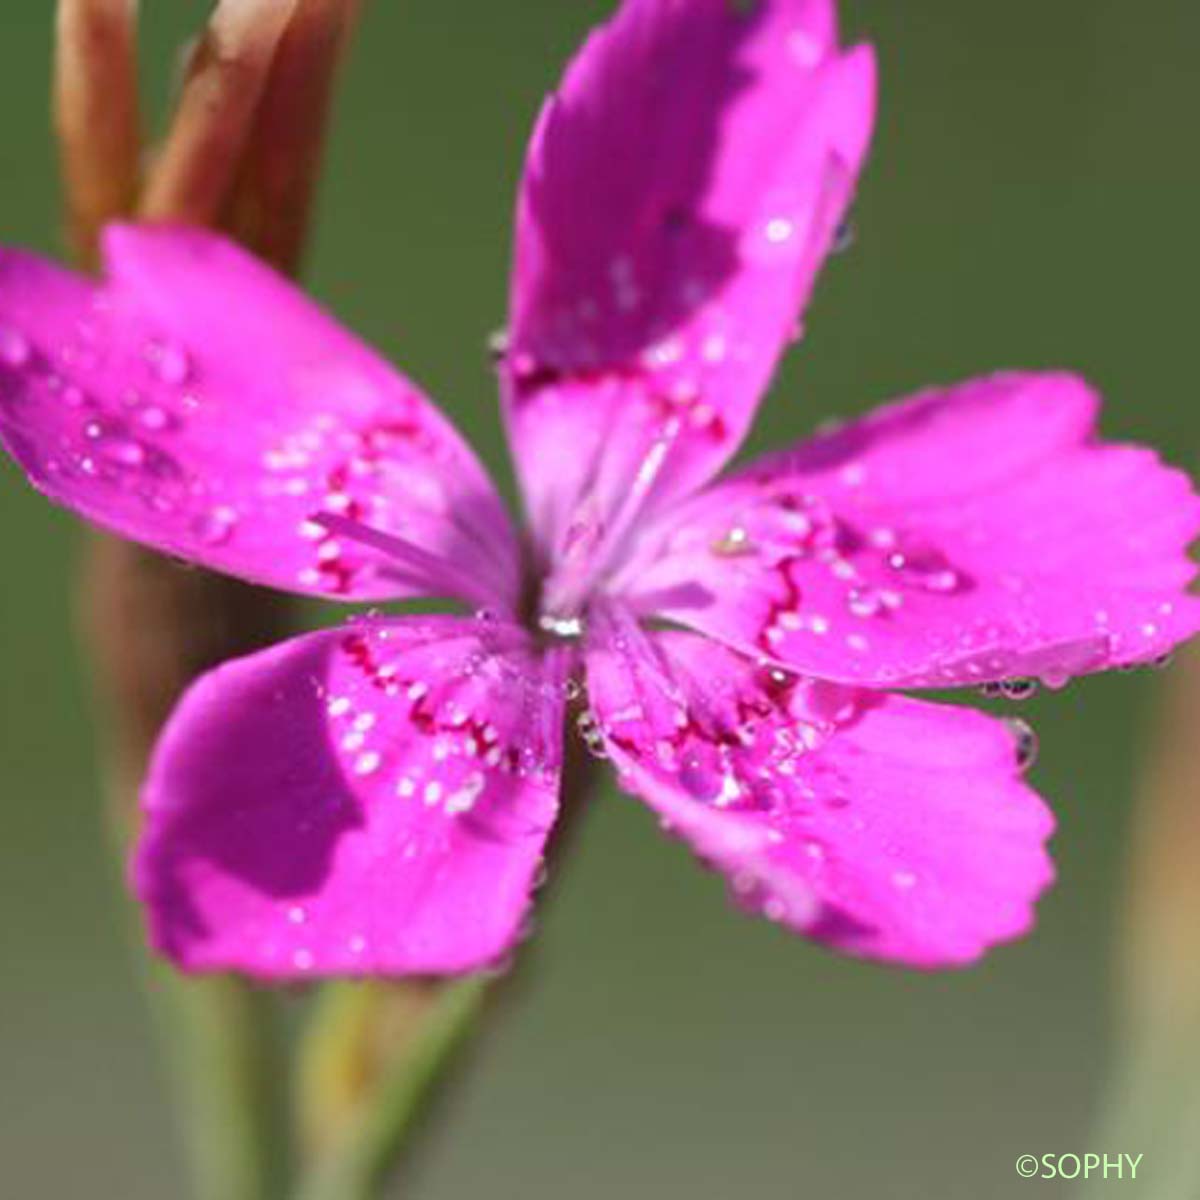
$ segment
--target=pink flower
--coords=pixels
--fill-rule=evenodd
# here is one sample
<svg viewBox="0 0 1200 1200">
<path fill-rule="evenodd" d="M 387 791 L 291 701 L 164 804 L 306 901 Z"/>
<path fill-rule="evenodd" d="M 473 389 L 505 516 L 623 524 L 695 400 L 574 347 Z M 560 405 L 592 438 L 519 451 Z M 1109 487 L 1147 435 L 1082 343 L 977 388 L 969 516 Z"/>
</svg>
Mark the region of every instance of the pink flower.
<svg viewBox="0 0 1200 1200">
<path fill-rule="evenodd" d="M 1186 478 L 1145 450 L 1097 441 L 1095 396 L 1068 374 L 1009 374 L 927 393 L 710 483 L 739 446 L 850 200 L 872 126 L 874 71 L 869 49 L 839 50 L 831 0 L 631 0 L 588 41 L 539 118 L 519 196 L 509 338 L 500 367 L 504 411 L 529 520 L 522 540 L 471 450 L 423 395 L 285 282 L 225 241 L 196 231 L 115 227 L 105 237 L 106 282 L 96 285 L 18 251 L 0 257 L 0 434 L 37 487 L 91 520 L 178 557 L 270 586 L 356 602 L 442 595 L 485 614 L 369 617 L 219 667 L 187 693 L 163 736 L 145 786 L 146 827 L 134 871 L 157 945 L 186 969 L 238 969 L 262 976 L 463 971 L 497 960 L 516 939 L 557 812 L 567 704 L 586 685 L 583 737 L 613 758 L 622 784 L 729 881 L 738 903 L 848 953 L 926 967 L 962 964 L 1029 928 L 1032 902 L 1050 879 L 1048 810 L 1020 778 L 1020 739 L 1003 720 L 883 690 L 1069 676 L 1156 659 L 1200 626 L 1185 549 L 1200 527 L 1200 506 Z"/>
</svg>

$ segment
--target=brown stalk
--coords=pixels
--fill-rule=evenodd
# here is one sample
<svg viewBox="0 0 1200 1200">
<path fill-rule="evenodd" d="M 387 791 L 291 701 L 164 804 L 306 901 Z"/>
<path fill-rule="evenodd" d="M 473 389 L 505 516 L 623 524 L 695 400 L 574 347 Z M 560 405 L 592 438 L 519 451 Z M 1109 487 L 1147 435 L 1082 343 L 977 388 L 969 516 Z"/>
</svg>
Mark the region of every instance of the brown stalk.
<svg viewBox="0 0 1200 1200">
<path fill-rule="evenodd" d="M 232 188 L 281 37 L 295 9 L 297 0 L 221 0 L 191 55 L 178 108 L 142 195 L 139 210 L 144 219 L 204 226 L 216 226 Z"/>
<path fill-rule="evenodd" d="M 295 11 L 282 36 L 268 82 L 260 100 L 255 121 L 223 223 L 232 235 L 282 270 L 295 273 L 301 260 L 323 147 L 323 139 L 337 67 L 357 16 L 357 0 L 297 0 Z"/>
<path fill-rule="evenodd" d="M 135 202 L 139 180 L 140 137 L 136 71 L 136 0 L 61 0 L 57 14 L 53 109 L 66 205 L 67 236 L 73 256 L 83 265 L 94 266 L 97 236 L 104 223 L 131 210 Z"/>
<path fill-rule="evenodd" d="M 290 626 L 289 604 L 280 596 L 199 570 L 187 569 L 153 552 L 113 537 L 99 536 L 89 540 L 86 558 L 83 625 L 95 662 L 108 723 L 118 822 L 129 829 L 136 809 L 136 792 L 157 734 L 182 690 L 201 672 L 223 660 L 248 652 L 286 635 Z M 220 0 L 193 56 L 165 145 L 150 170 L 133 213 L 141 217 L 197 224 L 214 224 L 228 201 L 286 23 L 295 10 L 295 0 Z M 64 143 L 64 182 L 72 221 L 71 241 L 83 263 L 95 261 L 97 235 L 104 221 L 130 213 L 128 193 L 114 186 L 95 190 L 107 198 L 107 205 L 87 204 L 87 223 L 77 222 L 76 182 L 91 168 L 97 178 L 103 173 L 103 160 L 91 162 L 86 133 L 90 122 L 105 126 L 107 97 L 135 94 L 134 64 L 128 55 L 115 64 L 106 57 L 107 44 L 91 42 L 79 52 L 60 47 L 58 95 L 73 101 L 59 125 L 82 131 L 75 143 Z M 62 0 L 59 32 L 79 23 L 62 14 L 88 5 L 85 0 Z M 132 26 L 132 8 L 125 6 L 128 25 Z M 121 45 L 132 45 L 132 28 Z"/>
</svg>

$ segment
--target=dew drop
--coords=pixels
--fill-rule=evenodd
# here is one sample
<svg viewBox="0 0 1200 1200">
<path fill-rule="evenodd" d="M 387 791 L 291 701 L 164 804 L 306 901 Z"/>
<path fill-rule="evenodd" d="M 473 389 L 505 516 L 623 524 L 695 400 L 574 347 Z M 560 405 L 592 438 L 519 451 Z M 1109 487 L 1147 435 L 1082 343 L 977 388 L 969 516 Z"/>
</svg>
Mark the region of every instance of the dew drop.
<svg viewBox="0 0 1200 1200">
<path fill-rule="evenodd" d="M 163 383 L 173 386 L 178 386 L 187 382 L 191 374 L 191 363 L 187 352 L 176 344 L 164 342 L 152 342 L 147 346 L 146 356 L 159 380 Z"/>
<path fill-rule="evenodd" d="M 1038 750 L 1038 738 L 1031 726 L 1023 719 L 1012 717 L 1004 719 L 1014 739 L 1017 765 L 1019 770 L 1023 773 L 1029 770 L 1036 761 Z"/>
<path fill-rule="evenodd" d="M 685 755 L 680 764 L 678 771 L 679 784 L 694 798 L 705 801 L 716 801 L 723 793 L 723 779 L 722 772 L 694 751 Z"/>
<path fill-rule="evenodd" d="M 847 217 L 838 225 L 831 246 L 831 253 L 840 254 L 845 252 L 853 246 L 857 238 L 857 231 L 853 218 Z"/>
<path fill-rule="evenodd" d="M 1051 690 L 1060 690 L 1066 687 L 1071 677 L 1068 671 L 1060 667 L 1048 667 L 1041 673 L 1040 680 L 1041 684 Z"/>
<path fill-rule="evenodd" d="M 1034 679 L 1022 678 L 1002 681 L 999 686 L 1001 695 L 1010 700 L 1017 701 L 1023 701 L 1035 695 L 1038 689 L 1038 681 Z"/>
<path fill-rule="evenodd" d="M 445 809 L 448 814 L 455 815 L 470 812 L 483 792 L 485 784 L 485 776 L 480 772 L 472 772 L 460 787 L 446 798 Z"/>
<path fill-rule="evenodd" d="M 146 460 L 146 451 L 144 446 L 133 438 L 115 436 L 103 439 L 100 448 L 102 455 L 112 462 L 125 467 L 135 468 L 143 466 Z"/>
<path fill-rule="evenodd" d="M 710 549 L 713 554 L 723 557 L 731 557 L 755 553 L 755 548 L 746 529 L 736 525 L 712 542 Z"/>
<path fill-rule="evenodd" d="M 852 588 L 847 595 L 847 607 L 851 614 L 864 619 L 876 616 L 883 612 L 884 606 L 880 593 L 876 589 L 864 588 Z"/>
<path fill-rule="evenodd" d="M 232 507 L 227 505 L 217 505 L 197 519 L 195 530 L 196 536 L 207 546 L 219 546 L 229 541 L 239 520 L 238 512 Z"/>
<path fill-rule="evenodd" d="M 593 757 L 602 759 L 608 756 L 606 744 L 602 731 L 594 714 L 589 710 L 585 710 L 576 717 L 576 727 L 586 748 Z"/>
<path fill-rule="evenodd" d="M 795 226 L 793 221 L 785 217 L 775 217 L 767 221 L 764 230 L 767 241 L 773 244 L 781 244 L 787 242 L 793 235 L 795 231 Z"/>
<path fill-rule="evenodd" d="M 145 429 L 152 432 L 160 432 L 169 426 L 171 418 L 166 410 L 156 405 L 149 405 L 139 411 L 137 418 L 138 423 Z"/>
<path fill-rule="evenodd" d="M 511 343 L 507 329 L 502 328 L 494 331 L 488 336 L 486 345 L 489 358 L 493 364 L 498 364 L 504 361 L 509 352 Z"/>
<path fill-rule="evenodd" d="M 365 751 L 355 760 L 354 767 L 355 773 L 361 776 L 366 776 L 376 771 L 382 760 L 378 751 Z"/>
<path fill-rule="evenodd" d="M 960 589 L 963 582 L 959 573 L 949 565 L 940 552 L 934 550 L 920 551 L 896 550 L 889 554 L 887 560 L 889 566 L 910 582 L 929 592 L 949 594 Z"/>
<path fill-rule="evenodd" d="M 120 467 L 137 468 L 145 466 L 147 454 L 145 447 L 135 439 L 128 436 L 120 423 L 93 419 L 83 425 L 83 437 L 94 446 L 97 452 L 106 462 Z"/>
<path fill-rule="evenodd" d="M 18 331 L 8 326 L 0 325 L 0 361 L 11 367 L 20 368 L 28 363 L 32 355 L 32 348 L 27 338 Z"/>
</svg>

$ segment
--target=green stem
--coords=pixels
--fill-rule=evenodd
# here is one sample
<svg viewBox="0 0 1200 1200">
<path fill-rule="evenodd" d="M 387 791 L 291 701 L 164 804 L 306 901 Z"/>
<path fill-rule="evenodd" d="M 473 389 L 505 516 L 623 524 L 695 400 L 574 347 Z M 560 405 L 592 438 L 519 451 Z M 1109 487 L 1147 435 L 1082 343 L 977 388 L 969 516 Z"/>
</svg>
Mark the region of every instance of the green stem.
<svg viewBox="0 0 1200 1200">
<path fill-rule="evenodd" d="M 361 1110 L 346 1121 L 343 1136 L 314 1162 L 294 1194 L 294 1200 L 374 1200 L 407 1141 L 415 1129 L 482 1010 L 490 980 L 482 974 L 444 985 L 421 1019 L 419 1028 L 406 1038 L 404 1048 L 395 1061 L 389 1065 L 362 1102 Z M 357 1005 L 344 1008 L 353 1020 Z"/>
<path fill-rule="evenodd" d="M 1185 648 L 1171 676 L 1152 750 L 1146 760 L 1130 835 L 1131 859 L 1124 918 L 1118 940 L 1119 1006 L 1118 1062 L 1094 1140 L 1096 1150 L 1143 1156 L 1135 1184 L 1139 1200 L 1191 1200 L 1200 1194 L 1200 952 L 1200 752 L 1200 646 Z M 1094 1179 L 1081 1187 L 1081 1195 L 1090 1195 L 1101 1183 Z"/>
<path fill-rule="evenodd" d="M 183 1138 L 193 1200 L 280 1200 L 287 1195 L 290 1178 L 290 1132 L 286 1117 L 287 1066 L 272 996 L 232 976 L 190 977 L 147 955 L 140 913 L 128 906 L 131 948 L 140 964 L 139 974 L 175 1099 L 175 1123 Z M 108 829 L 114 863 L 122 874 L 132 846 L 134 831 L 128 812 L 129 785 L 121 782 L 125 773 L 112 769 Z"/>
<path fill-rule="evenodd" d="M 156 964 L 150 969 L 148 989 L 162 1044 L 169 1063 L 197 1200 L 279 1200 L 287 1194 L 287 1140 L 282 1099 L 284 1077 L 271 1027 L 271 997 L 227 976 L 190 980 Z"/>
</svg>

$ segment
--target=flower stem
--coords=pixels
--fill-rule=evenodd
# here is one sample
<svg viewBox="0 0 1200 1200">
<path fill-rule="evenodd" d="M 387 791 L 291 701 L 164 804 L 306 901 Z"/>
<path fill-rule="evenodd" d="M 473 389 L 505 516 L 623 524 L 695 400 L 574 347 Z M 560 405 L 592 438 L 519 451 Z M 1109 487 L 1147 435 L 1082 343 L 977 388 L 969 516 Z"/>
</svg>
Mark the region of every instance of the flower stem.
<svg viewBox="0 0 1200 1200">
<path fill-rule="evenodd" d="M 190 59 L 180 99 L 167 136 L 144 188 L 139 210 L 144 218 L 202 226 L 218 225 L 253 128 L 258 103 L 266 87 L 276 49 L 297 0 L 220 0 Z"/>
<path fill-rule="evenodd" d="M 1190 1200 L 1200 1193 L 1200 948 L 1200 739 L 1200 646 L 1194 644 L 1182 651 L 1170 678 L 1161 726 L 1148 761 L 1132 833 L 1131 875 L 1117 965 L 1121 992 L 1119 1060 L 1107 1095 L 1096 1141 L 1097 1149 L 1144 1156 L 1136 1191 L 1142 1200 Z"/>
<path fill-rule="evenodd" d="M 228 977 L 185 979 L 163 967 L 152 967 L 148 990 L 172 1077 L 196 1200 L 280 1200 L 287 1195 L 289 1161 L 286 1123 L 282 1118 L 283 1071 L 272 1033 L 271 997 Z"/>
<path fill-rule="evenodd" d="M 60 0 L 56 17 L 53 107 L 65 199 L 67 236 L 77 262 L 92 266 L 99 232 L 104 223 L 133 209 L 139 182 L 140 128 L 136 65 L 136 0 Z"/>
<path fill-rule="evenodd" d="M 440 1095 L 467 1039 L 536 964 L 536 946 L 527 945 L 511 973 L 472 976 L 458 980 L 415 980 L 386 984 L 336 984 L 327 986 L 305 1030 L 297 1079 L 298 1137 L 306 1160 L 294 1200 L 375 1200 L 392 1172 L 403 1162 L 432 1102 Z M 563 860 L 583 819 L 596 782 L 597 764 L 577 739 L 568 739 L 562 781 L 563 810 L 549 852 L 552 866 Z"/>
<path fill-rule="evenodd" d="M 340 1133 L 316 1156 L 294 1195 L 294 1200 L 373 1200 L 440 1086 L 483 1009 L 490 979 L 479 974 L 451 983 L 434 983 L 422 1008 L 357 1105 L 352 1102 L 336 1123 Z M 323 1002 L 331 1006 L 319 1016 L 313 1032 L 308 1091 L 328 1103 L 331 1098 L 346 1095 L 326 1074 L 330 1066 L 336 1071 L 359 1059 L 362 1039 L 371 1040 L 378 1017 L 397 1005 L 398 993 L 414 985 L 345 984 L 331 986 Z"/>
<path fill-rule="evenodd" d="M 269 77 L 258 104 L 255 121 L 222 223 L 237 240 L 254 247 L 257 254 L 283 271 L 295 273 L 304 250 L 336 72 L 357 18 L 358 0 L 297 0 L 295 11 L 280 40 Z"/>
</svg>

